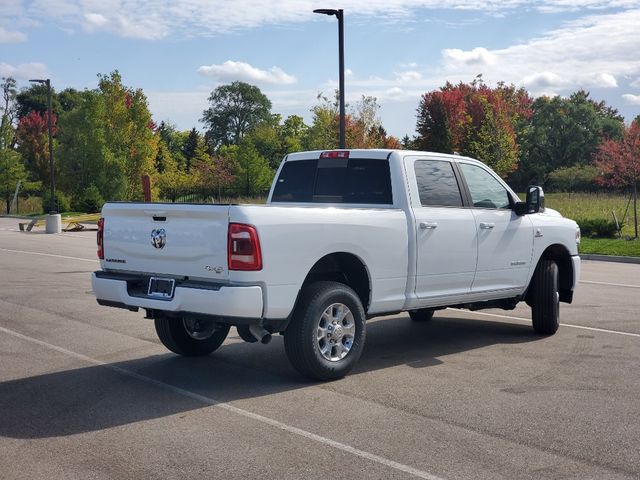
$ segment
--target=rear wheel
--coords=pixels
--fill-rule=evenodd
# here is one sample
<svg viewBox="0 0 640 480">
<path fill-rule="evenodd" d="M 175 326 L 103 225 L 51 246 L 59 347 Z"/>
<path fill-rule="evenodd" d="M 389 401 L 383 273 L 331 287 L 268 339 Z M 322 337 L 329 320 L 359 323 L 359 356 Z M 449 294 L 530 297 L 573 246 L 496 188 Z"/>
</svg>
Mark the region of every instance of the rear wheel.
<svg viewBox="0 0 640 480">
<path fill-rule="evenodd" d="M 551 335 L 555 333 L 559 326 L 559 302 L 558 279 L 558 269 L 557 265 L 553 260 L 547 259 L 541 259 L 534 274 L 534 288 L 532 302 L 532 321 L 534 330 L 540 334 L 547 335 Z"/>
<path fill-rule="evenodd" d="M 361 301 L 355 292 L 346 285 L 336 282 L 322 281 L 310 285 L 304 289 L 291 322 L 285 332 L 284 344 L 287 355 L 294 368 L 307 377 L 320 380 L 333 380 L 345 376 L 353 367 L 358 360 L 363 350 L 365 339 L 365 314 Z"/>
<path fill-rule="evenodd" d="M 218 324 L 212 320 L 186 316 L 176 318 L 161 316 L 154 320 L 156 332 L 163 345 L 171 351 L 180 355 L 187 356 L 202 356 L 207 355 L 219 348 L 226 338 L 229 331 L 229 325 L 222 325 Z"/>
<path fill-rule="evenodd" d="M 417 310 L 413 310 L 409 311 L 409 315 L 412 321 L 417 322 L 426 322 L 430 321 L 433 317 L 434 313 L 434 309 L 419 309 Z"/>
</svg>

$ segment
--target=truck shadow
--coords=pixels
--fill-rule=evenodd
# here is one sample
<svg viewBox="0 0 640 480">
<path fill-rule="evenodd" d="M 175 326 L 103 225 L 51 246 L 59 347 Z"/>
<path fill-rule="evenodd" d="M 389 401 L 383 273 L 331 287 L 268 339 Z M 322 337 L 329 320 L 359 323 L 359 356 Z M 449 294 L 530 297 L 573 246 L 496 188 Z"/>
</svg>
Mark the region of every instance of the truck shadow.
<svg viewBox="0 0 640 480">
<path fill-rule="evenodd" d="M 129 361 L 98 365 L 7 381 L 0 384 L 0 436 L 25 439 L 56 437 L 101 430 L 169 416 L 208 407 L 215 403 L 262 397 L 322 384 L 305 380 L 288 365 L 280 336 L 266 346 L 242 343 L 232 340 L 208 358 L 183 358 L 170 354 L 155 355 Z M 515 344 L 535 341 L 543 338 L 534 334 L 529 325 L 457 318 L 437 318 L 426 324 L 415 324 L 403 316 L 382 318 L 368 323 L 367 347 L 351 376 L 401 365 L 422 369 L 447 362 L 446 356 L 497 344 Z M 349 377 L 339 382 L 350 382 Z"/>
</svg>

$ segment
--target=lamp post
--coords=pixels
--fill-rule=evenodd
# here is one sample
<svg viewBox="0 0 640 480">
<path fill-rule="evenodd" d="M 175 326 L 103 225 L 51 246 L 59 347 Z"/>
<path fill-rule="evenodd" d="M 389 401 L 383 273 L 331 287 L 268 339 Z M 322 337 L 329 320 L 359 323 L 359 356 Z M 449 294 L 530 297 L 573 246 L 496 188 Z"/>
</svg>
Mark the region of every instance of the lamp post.
<svg viewBox="0 0 640 480">
<path fill-rule="evenodd" d="M 47 87 L 48 115 L 48 127 L 49 149 L 50 177 L 50 214 L 54 214 L 57 213 L 55 199 L 55 177 L 53 151 L 52 130 L 52 95 L 50 79 L 31 79 L 30 82 L 45 84 Z"/>
<path fill-rule="evenodd" d="M 313 13 L 323 14 L 331 16 L 335 15 L 338 21 L 339 33 L 339 98 L 340 118 L 339 143 L 339 147 L 343 149 L 345 148 L 345 107 L 344 84 L 344 16 L 342 8 L 338 10 L 332 9 L 314 9 Z"/>
</svg>

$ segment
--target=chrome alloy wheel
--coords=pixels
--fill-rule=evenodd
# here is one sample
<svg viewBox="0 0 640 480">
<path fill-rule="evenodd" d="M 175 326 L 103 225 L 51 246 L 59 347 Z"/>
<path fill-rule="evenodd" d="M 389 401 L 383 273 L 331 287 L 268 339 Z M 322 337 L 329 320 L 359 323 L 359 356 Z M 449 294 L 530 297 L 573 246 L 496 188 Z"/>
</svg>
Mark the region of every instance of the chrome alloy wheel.
<svg viewBox="0 0 640 480">
<path fill-rule="evenodd" d="M 211 320 L 207 320 L 190 317 L 183 317 L 183 323 L 186 333 L 192 338 L 198 340 L 206 340 L 212 336 L 216 329 L 216 324 Z"/>
<path fill-rule="evenodd" d="M 353 314 L 347 306 L 341 303 L 334 303 L 325 310 L 318 321 L 316 338 L 320 352 L 325 359 L 334 362 L 344 359 L 352 348 L 355 336 L 356 330 Z"/>
</svg>

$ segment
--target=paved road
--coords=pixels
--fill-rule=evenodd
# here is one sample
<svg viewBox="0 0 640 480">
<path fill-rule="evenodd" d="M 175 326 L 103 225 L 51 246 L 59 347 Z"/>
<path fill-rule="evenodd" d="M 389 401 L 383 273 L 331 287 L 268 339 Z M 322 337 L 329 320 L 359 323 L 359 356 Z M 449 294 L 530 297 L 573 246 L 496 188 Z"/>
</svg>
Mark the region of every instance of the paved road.
<svg viewBox="0 0 640 480">
<path fill-rule="evenodd" d="M 413 324 L 404 314 L 370 321 L 366 350 L 355 371 L 343 380 L 324 384 L 305 381 L 288 365 L 280 336 L 267 346 L 242 343 L 233 330 L 225 345 L 209 358 L 186 359 L 167 353 L 156 338 L 152 323 L 137 313 L 98 307 L 91 293 L 89 273 L 97 267 L 93 232 L 53 235 L 18 233 L 16 220 L 0 219 L 0 479 L 8 479 L 221 478 L 348 479 L 609 479 L 640 478 L 640 265 L 583 262 L 583 279 L 573 305 L 562 307 L 562 326 L 556 335 L 545 339 L 532 333 L 526 306 L 509 312 L 497 310 L 479 312 L 441 311 L 428 325 Z"/>
</svg>

